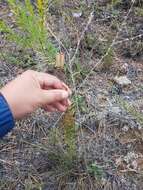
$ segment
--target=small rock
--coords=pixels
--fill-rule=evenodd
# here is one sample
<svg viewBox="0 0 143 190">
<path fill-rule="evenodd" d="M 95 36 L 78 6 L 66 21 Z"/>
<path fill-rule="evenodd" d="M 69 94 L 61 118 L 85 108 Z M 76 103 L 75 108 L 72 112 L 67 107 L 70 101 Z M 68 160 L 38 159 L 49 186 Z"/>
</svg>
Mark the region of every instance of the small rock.
<svg viewBox="0 0 143 190">
<path fill-rule="evenodd" d="M 127 132 L 129 130 L 129 126 L 126 125 L 121 129 L 125 132 Z"/>
<path fill-rule="evenodd" d="M 111 110 L 111 112 L 115 114 L 119 114 L 121 111 L 122 110 L 118 107 L 112 107 Z"/>
<path fill-rule="evenodd" d="M 111 89 L 110 92 L 112 95 L 118 95 L 122 94 L 122 86 L 117 84 L 114 84 Z"/>
<path fill-rule="evenodd" d="M 128 152 L 126 156 L 124 157 L 124 161 L 128 164 L 134 160 L 138 159 L 139 157 L 139 155 L 134 152 Z"/>
<path fill-rule="evenodd" d="M 138 164 L 136 160 L 134 160 L 131 165 L 132 165 L 133 169 L 135 169 L 135 170 L 138 168 Z"/>
<path fill-rule="evenodd" d="M 103 95 L 99 94 L 97 96 L 97 100 L 96 101 L 100 108 L 105 108 L 107 106 L 107 102 L 108 100 L 107 96 L 106 96 L 102 94 Z"/>
<path fill-rule="evenodd" d="M 124 63 L 121 68 L 121 70 L 125 75 L 128 71 L 128 67 L 129 67 L 128 63 Z"/>
<path fill-rule="evenodd" d="M 13 13 L 11 12 L 7 15 L 10 17 L 14 16 L 13 15 Z"/>
<path fill-rule="evenodd" d="M 126 86 L 131 84 L 131 81 L 125 76 L 117 77 L 117 75 L 114 79 L 114 80 L 117 84 L 122 86 Z"/>
<path fill-rule="evenodd" d="M 137 69 L 132 66 L 129 66 L 128 69 L 127 74 L 128 78 L 134 78 L 138 76 L 138 72 Z"/>
<path fill-rule="evenodd" d="M 82 12 L 77 13 L 79 12 L 75 13 L 72 13 L 72 16 L 75 18 L 80 18 L 82 16 Z"/>
</svg>

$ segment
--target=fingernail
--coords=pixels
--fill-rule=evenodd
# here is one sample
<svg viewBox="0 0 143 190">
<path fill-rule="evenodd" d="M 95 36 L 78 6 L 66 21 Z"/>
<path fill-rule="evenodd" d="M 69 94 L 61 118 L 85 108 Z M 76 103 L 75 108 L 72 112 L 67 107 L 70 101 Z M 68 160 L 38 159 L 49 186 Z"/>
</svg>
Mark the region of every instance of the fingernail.
<svg viewBox="0 0 143 190">
<path fill-rule="evenodd" d="M 72 93 L 72 92 L 69 88 L 69 94 L 71 97 Z"/>
<path fill-rule="evenodd" d="M 69 95 L 67 91 L 63 91 L 62 94 L 62 98 L 64 99 L 68 98 Z"/>
<path fill-rule="evenodd" d="M 68 100 L 68 106 L 72 106 L 70 105 L 72 104 L 70 100 Z"/>
<path fill-rule="evenodd" d="M 72 92 L 68 86 L 63 82 L 62 81 L 63 87 L 64 87 L 67 92 L 68 90 L 68 92 L 71 97 L 72 93 Z"/>
</svg>

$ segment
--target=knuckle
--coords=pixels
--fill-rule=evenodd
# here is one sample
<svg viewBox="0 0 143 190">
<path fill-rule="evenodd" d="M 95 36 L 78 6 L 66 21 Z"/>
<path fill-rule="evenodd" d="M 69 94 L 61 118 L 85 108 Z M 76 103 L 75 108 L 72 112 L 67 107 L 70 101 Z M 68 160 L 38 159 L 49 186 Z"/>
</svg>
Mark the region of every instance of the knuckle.
<svg viewBox="0 0 143 190">
<path fill-rule="evenodd" d="M 25 72 L 25 73 L 29 74 L 33 73 L 33 70 L 30 70 L 30 69 Z"/>
<path fill-rule="evenodd" d="M 60 81 L 56 76 L 52 76 L 55 81 L 60 82 Z"/>
<path fill-rule="evenodd" d="M 25 73 L 26 75 L 31 76 L 35 74 L 36 72 L 32 70 L 27 70 Z"/>
<path fill-rule="evenodd" d="M 64 97 L 64 96 L 63 92 L 59 92 L 57 96 L 57 99 L 61 100 L 60 99 L 62 100 Z"/>
<path fill-rule="evenodd" d="M 61 80 L 56 77 L 57 76 L 52 75 L 49 75 L 51 78 L 52 79 L 56 81 L 60 81 Z"/>
<path fill-rule="evenodd" d="M 41 93 L 38 94 L 37 98 L 36 102 L 37 100 L 37 104 L 39 107 L 44 105 L 45 101 L 45 94 L 41 92 Z"/>
</svg>

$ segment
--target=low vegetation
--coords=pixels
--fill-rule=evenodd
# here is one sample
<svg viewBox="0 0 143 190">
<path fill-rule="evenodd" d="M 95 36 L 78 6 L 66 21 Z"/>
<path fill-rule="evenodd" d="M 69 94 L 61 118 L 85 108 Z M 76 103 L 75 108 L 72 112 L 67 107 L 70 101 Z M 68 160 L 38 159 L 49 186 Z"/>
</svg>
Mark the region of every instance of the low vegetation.
<svg viewBox="0 0 143 190">
<path fill-rule="evenodd" d="M 11 62 L 16 62 L 14 63 L 22 64 L 22 60 L 20 59 L 25 59 L 25 63 L 29 65 L 33 63 L 36 59 L 37 57 L 37 61 L 43 61 L 44 63 L 51 64 L 55 62 L 54 60 L 55 60 L 57 50 L 54 46 L 50 40 L 50 39 L 46 26 L 46 11 L 47 3 L 48 1 L 37 0 L 35 6 L 29 1 L 31 0 L 25 0 L 24 3 L 19 1 L 18 2 L 14 0 L 8 0 L 8 4 L 13 18 L 14 18 L 13 24 L 7 22 L 3 20 L 0 21 L 0 32 L 4 34 L 6 39 L 10 42 L 15 44 L 16 46 L 17 51 L 15 52 L 3 52 L 4 57 L 8 57 L 9 58 Z"/>
</svg>

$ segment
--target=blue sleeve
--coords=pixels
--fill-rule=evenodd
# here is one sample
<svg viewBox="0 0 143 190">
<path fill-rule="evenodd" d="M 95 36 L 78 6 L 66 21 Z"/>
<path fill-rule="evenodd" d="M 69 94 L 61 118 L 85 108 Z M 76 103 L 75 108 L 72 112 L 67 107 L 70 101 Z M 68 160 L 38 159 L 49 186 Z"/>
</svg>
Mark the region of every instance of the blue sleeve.
<svg viewBox="0 0 143 190">
<path fill-rule="evenodd" d="M 7 133 L 11 131 L 11 130 L 14 126 L 14 119 L 12 113 L 6 100 L 2 94 L 0 94 L 0 138 L 1 138 L 7 134 Z"/>
</svg>

